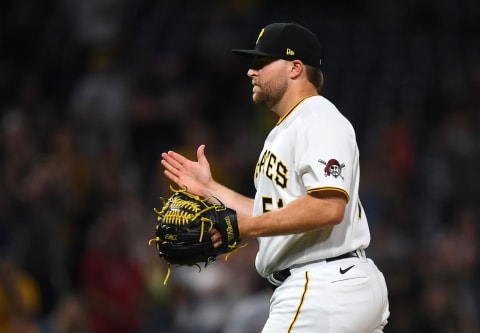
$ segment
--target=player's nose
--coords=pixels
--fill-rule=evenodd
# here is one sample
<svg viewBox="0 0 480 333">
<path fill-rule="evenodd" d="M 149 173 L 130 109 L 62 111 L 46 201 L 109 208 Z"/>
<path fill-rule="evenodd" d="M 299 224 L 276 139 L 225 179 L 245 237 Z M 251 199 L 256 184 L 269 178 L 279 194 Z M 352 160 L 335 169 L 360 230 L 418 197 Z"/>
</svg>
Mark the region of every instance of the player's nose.
<svg viewBox="0 0 480 333">
<path fill-rule="evenodd" d="M 250 68 L 247 72 L 247 76 L 251 78 L 257 75 L 258 73 L 258 71 L 252 68 Z"/>
</svg>

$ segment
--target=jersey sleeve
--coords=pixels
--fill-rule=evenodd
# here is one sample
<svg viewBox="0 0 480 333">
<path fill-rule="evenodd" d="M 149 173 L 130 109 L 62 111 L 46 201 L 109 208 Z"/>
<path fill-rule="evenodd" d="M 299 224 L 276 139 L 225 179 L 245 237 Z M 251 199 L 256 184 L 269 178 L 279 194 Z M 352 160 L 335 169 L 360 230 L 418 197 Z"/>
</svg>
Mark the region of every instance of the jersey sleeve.
<svg viewBox="0 0 480 333">
<path fill-rule="evenodd" d="M 306 191 L 309 192 L 332 190 L 341 192 L 349 200 L 355 173 L 358 166 L 358 150 L 356 144 L 355 134 L 349 122 L 345 121 L 338 121 L 335 123 L 330 122 L 330 126 L 318 126 L 318 124 L 308 123 L 302 130 L 297 133 L 297 145 L 304 148 L 296 150 L 296 171 L 302 180 Z"/>
</svg>

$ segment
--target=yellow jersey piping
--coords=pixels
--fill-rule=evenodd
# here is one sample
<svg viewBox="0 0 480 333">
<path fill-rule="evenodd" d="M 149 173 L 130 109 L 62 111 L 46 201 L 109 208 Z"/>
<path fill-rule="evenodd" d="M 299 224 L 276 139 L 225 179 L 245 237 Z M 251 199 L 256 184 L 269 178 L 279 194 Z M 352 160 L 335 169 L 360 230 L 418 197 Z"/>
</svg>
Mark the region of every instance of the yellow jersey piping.
<svg viewBox="0 0 480 333">
<path fill-rule="evenodd" d="M 301 103 L 306 99 L 317 95 L 310 95 L 312 96 L 308 96 L 302 99 L 297 103 L 285 114 L 279 119 L 276 125 L 278 126 L 289 114 L 291 114 L 294 109 Z"/>
<path fill-rule="evenodd" d="M 336 187 L 315 187 L 317 188 L 312 188 L 307 190 L 307 193 L 319 192 L 324 191 L 334 191 L 338 192 L 342 194 L 346 197 L 347 201 L 348 202 L 350 198 L 348 193 L 344 190 Z"/>
</svg>

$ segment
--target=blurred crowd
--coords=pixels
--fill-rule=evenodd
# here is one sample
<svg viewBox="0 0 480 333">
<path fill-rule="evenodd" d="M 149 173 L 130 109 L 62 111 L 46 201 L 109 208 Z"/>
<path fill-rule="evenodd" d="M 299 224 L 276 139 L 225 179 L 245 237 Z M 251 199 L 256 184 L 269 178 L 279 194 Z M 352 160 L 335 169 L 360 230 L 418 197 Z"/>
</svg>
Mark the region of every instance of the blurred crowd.
<svg viewBox="0 0 480 333">
<path fill-rule="evenodd" d="M 392 312 L 386 332 L 476 333 L 480 331 L 479 226 L 480 136 L 480 3 L 473 0 L 410 0 L 404 1 L 346 0 L 297 3 L 268 0 L 185 1 L 151 0 L 9 0 L 0 2 L 0 333 L 259 333 L 267 314 L 270 291 L 254 270 L 255 241 L 223 261 L 223 257 L 207 267 L 174 268 L 165 287 L 166 267 L 148 241 L 153 236 L 156 219 L 152 209 L 171 193 L 159 162 L 161 152 L 174 149 L 194 158 L 198 144 L 205 144 L 215 178 L 246 195 L 254 194 L 252 172 L 264 138 L 276 119 L 253 105 L 245 60 L 231 55 L 231 48 L 251 47 L 260 27 L 275 21 L 297 21 L 316 32 L 325 46 L 323 63 L 326 82 L 323 94 L 334 102 L 355 126 L 361 153 L 361 196 L 370 224 L 373 242 L 367 251 L 386 275 Z"/>
</svg>

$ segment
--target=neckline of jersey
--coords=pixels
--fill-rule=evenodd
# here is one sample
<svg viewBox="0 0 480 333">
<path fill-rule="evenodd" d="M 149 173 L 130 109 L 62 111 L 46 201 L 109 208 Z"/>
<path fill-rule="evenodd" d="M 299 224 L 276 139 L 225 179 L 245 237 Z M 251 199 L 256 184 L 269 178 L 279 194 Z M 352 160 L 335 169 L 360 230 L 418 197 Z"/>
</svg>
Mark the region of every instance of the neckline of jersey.
<svg viewBox="0 0 480 333">
<path fill-rule="evenodd" d="M 316 95 L 310 95 L 303 98 L 297 103 L 285 114 L 279 119 L 276 125 L 277 126 L 292 113 L 295 108 L 305 100 L 311 97 L 318 96 Z"/>
</svg>

